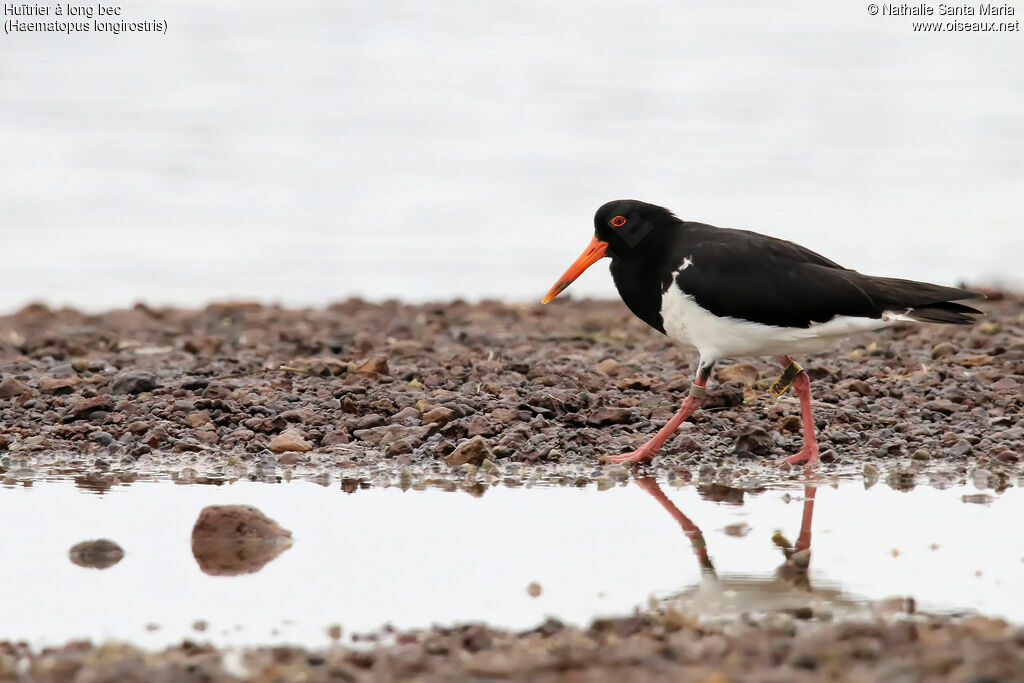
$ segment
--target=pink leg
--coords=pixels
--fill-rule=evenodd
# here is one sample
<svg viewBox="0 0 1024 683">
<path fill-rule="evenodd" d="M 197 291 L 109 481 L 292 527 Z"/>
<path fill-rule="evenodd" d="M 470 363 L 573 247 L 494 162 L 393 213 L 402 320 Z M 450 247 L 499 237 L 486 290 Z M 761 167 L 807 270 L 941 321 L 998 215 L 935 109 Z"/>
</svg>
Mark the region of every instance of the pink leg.
<svg viewBox="0 0 1024 683">
<path fill-rule="evenodd" d="M 801 551 L 810 548 L 811 542 L 811 527 L 816 491 L 817 486 L 805 485 L 805 491 L 802 521 L 800 533 L 794 549 L 796 551 Z"/>
<path fill-rule="evenodd" d="M 655 436 L 636 450 L 628 454 L 600 456 L 599 461 L 611 464 L 621 464 L 627 462 L 639 463 L 650 461 L 668 438 L 698 409 L 703 402 L 704 391 L 713 363 L 706 365 L 702 365 L 694 382 L 699 389 L 695 392 L 691 387 L 691 392 L 683 402 L 680 408 L 663 428 L 658 431 Z"/>
<path fill-rule="evenodd" d="M 800 452 L 792 456 L 779 460 L 778 463 L 799 464 L 806 462 L 807 466 L 812 466 L 817 463 L 819 450 L 815 435 L 815 430 L 811 406 L 811 399 L 808 376 L 805 372 L 801 371 L 793 382 L 793 387 L 800 400 L 804 443 Z M 781 360 L 785 366 L 791 362 L 788 356 L 784 356 Z"/>
<path fill-rule="evenodd" d="M 653 477 L 644 477 L 634 480 L 636 484 L 656 499 L 663 507 L 679 524 L 692 545 L 702 569 L 714 573 L 714 568 L 707 551 L 706 543 L 701 530 L 674 505 L 665 495 Z"/>
</svg>

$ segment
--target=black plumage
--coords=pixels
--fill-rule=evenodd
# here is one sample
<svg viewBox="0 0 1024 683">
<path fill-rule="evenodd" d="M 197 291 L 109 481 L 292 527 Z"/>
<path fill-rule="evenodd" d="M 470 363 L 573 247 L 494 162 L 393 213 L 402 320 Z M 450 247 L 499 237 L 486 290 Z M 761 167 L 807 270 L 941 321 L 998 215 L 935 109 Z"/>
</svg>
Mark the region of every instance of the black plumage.
<svg viewBox="0 0 1024 683">
<path fill-rule="evenodd" d="M 664 333 L 661 317 L 661 296 L 672 283 L 714 316 L 735 318 L 772 326 L 803 328 L 841 316 L 880 318 L 886 313 L 901 314 L 918 321 L 969 325 L 980 311 L 953 301 L 982 297 L 976 293 L 961 289 L 906 280 L 865 275 L 846 268 L 798 244 L 757 233 L 680 220 L 663 208 L 628 199 L 602 205 L 595 217 L 596 237 L 609 243 L 613 279 L 626 305 L 639 317 Z M 609 223 L 616 216 L 624 216 L 628 222 L 616 228 Z"/>
<path fill-rule="evenodd" d="M 804 443 L 800 451 L 782 461 L 791 464 L 818 462 L 818 451 L 808 375 L 793 360 L 790 354 L 822 351 L 853 334 L 882 328 L 902 320 L 968 325 L 981 312 L 956 301 L 983 296 L 963 289 L 901 279 L 869 276 L 846 268 L 800 245 L 757 233 L 680 220 L 665 208 L 632 200 L 605 203 L 594 216 L 595 238 L 542 299 L 545 304 L 563 291 L 585 270 L 602 258 L 610 256 L 612 277 L 625 304 L 641 319 L 678 342 L 697 348 L 700 356 L 694 381 L 680 408 L 652 438 L 631 453 L 602 456 L 605 463 L 649 462 L 674 432 L 702 406 L 713 367 L 723 358 L 775 355 L 785 368 L 773 391 L 777 396 L 791 387 L 799 398 Z"/>
</svg>

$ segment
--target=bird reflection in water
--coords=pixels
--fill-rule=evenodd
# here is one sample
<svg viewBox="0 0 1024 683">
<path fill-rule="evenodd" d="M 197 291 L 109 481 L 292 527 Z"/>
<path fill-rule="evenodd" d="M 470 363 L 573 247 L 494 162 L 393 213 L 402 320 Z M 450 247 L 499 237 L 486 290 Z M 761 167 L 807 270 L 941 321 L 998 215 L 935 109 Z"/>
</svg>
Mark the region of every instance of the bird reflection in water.
<svg viewBox="0 0 1024 683">
<path fill-rule="evenodd" d="M 858 603 L 835 588 L 812 587 L 809 578 L 811 532 L 816 490 L 816 485 L 805 485 L 800 531 L 795 544 L 790 544 L 781 533 L 776 533 L 772 540 L 782 551 L 785 559 L 771 578 L 751 574 L 725 574 L 716 570 L 710 555 L 705 537 L 700 528 L 667 497 L 653 477 L 637 478 L 635 483 L 657 500 L 679 525 L 692 545 L 701 569 L 701 582 L 668 598 L 673 608 L 681 612 L 704 616 L 722 615 L 751 610 L 782 611 L 801 616 L 808 616 L 825 607 L 852 606 Z"/>
</svg>

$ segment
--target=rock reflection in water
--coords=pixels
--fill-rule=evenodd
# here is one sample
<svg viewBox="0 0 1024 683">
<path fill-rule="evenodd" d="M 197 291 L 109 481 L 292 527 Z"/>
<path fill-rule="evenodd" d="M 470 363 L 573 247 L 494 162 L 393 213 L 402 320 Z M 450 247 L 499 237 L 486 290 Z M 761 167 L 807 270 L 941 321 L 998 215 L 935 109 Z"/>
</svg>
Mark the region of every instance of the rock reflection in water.
<svg viewBox="0 0 1024 683">
<path fill-rule="evenodd" d="M 213 505 L 202 510 L 192 530 L 192 552 L 201 570 L 206 574 L 218 576 L 234 576 L 257 572 L 292 545 L 292 534 L 254 507 L 245 505 Z"/>
<path fill-rule="evenodd" d="M 124 552 L 118 544 L 107 539 L 100 539 L 96 540 L 86 541 L 75 544 L 69 551 L 69 557 L 72 563 L 82 567 L 98 569 L 106 569 L 115 565 L 123 558 Z"/>
</svg>

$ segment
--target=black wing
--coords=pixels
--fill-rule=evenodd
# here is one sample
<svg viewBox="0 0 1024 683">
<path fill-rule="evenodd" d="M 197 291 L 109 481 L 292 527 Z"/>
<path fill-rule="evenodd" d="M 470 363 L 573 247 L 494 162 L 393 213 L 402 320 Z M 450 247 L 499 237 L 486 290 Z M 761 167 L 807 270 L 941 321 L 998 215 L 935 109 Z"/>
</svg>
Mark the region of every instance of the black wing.
<svg viewBox="0 0 1024 683">
<path fill-rule="evenodd" d="M 973 321 L 971 315 L 981 313 L 972 308 L 949 302 L 983 296 L 966 290 L 905 280 L 867 276 L 842 267 L 830 260 L 797 244 L 747 231 L 723 229 L 696 223 L 684 223 L 682 227 L 690 232 L 673 261 L 680 264 L 687 257 L 693 262 L 675 275 L 674 282 L 701 306 L 717 316 L 728 316 L 765 324 L 792 327 L 807 327 L 814 322 L 825 322 L 838 315 L 878 318 L 886 311 L 907 312 L 912 317 L 923 321 L 965 324 Z"/>
</svg>

